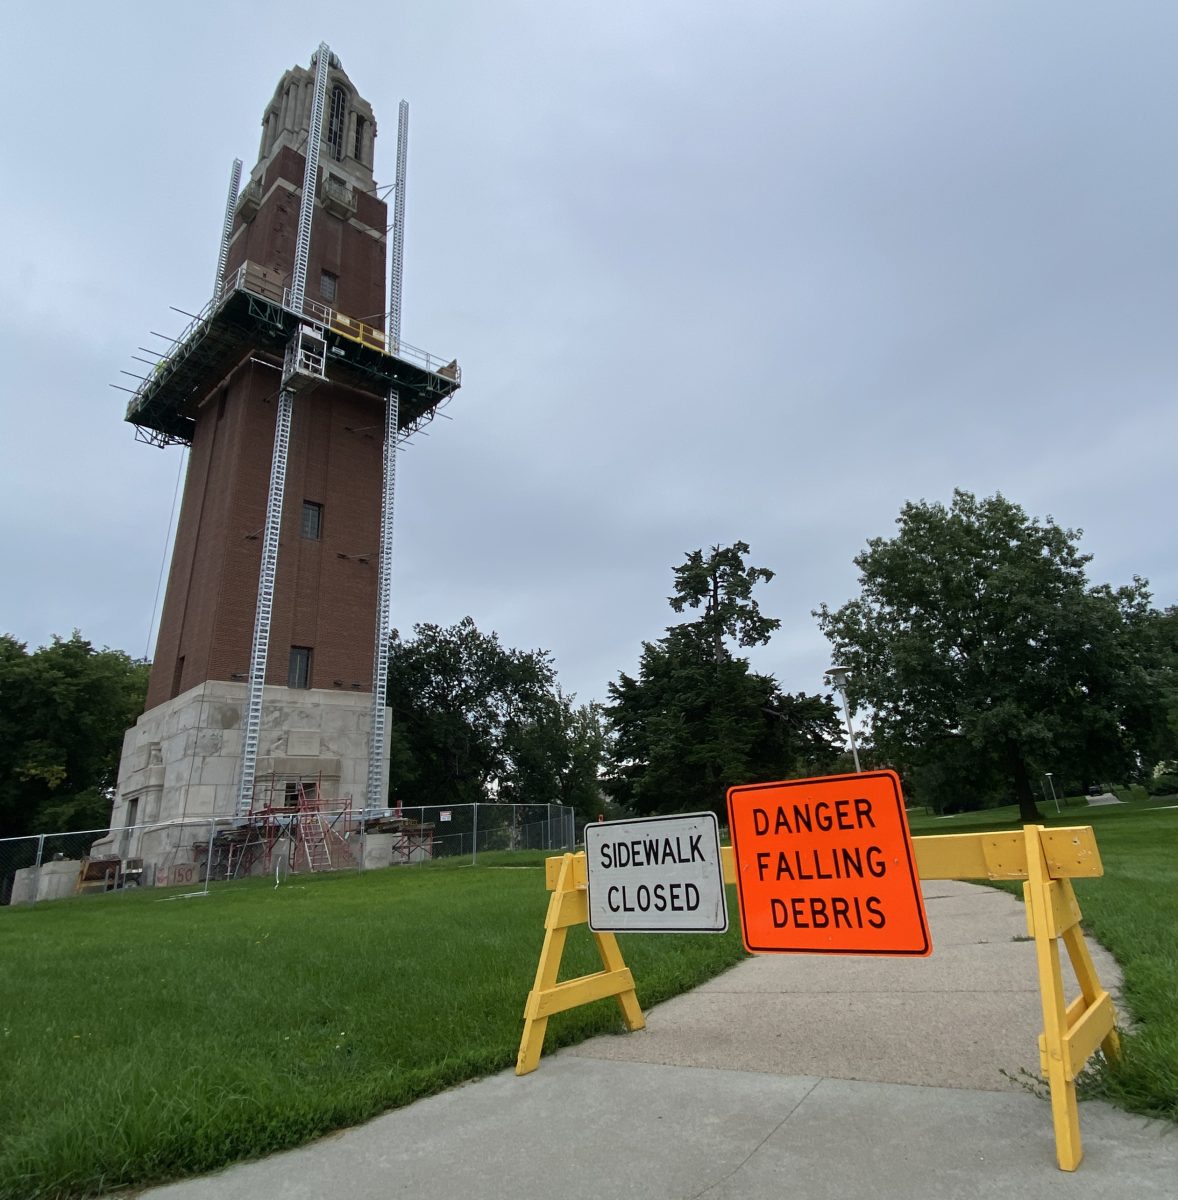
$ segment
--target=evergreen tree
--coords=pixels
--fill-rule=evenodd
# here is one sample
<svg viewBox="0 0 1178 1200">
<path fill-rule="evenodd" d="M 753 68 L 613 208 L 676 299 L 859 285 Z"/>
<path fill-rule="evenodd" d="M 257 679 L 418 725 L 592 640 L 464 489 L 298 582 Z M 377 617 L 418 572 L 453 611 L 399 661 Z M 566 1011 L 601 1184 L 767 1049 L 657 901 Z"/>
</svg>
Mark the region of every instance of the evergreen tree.
<svg viewBox="0 0 1178 1200">
<path fill-rule="evenodd" d="M 781 623 L 761 613 L 752 588 L 774 577 L 766 568 L 744 566 L 749 546 L 741 541 L 730 547 L 713 547 L 708 557 L 695 550 L 675 571 L 675 593 L 669 598 L 673 610 L 702 609 L 698 619 L 669 628 L 662 640 L 644 643 L 636 678 L 624 673 L 609 688 L 611 702 L 605 710 L 611 727 L 608 791 L 620 806 L 640 814 L 702 810 L 724 814 L 728 786 L 823 771 L 837 754 L 838 716 L 830 700 L 782 693 L 773 677 L 754 673 L 745 659 L 734 656 L 728 642 L 742 648 L 765 643 Z"/>
</svg>

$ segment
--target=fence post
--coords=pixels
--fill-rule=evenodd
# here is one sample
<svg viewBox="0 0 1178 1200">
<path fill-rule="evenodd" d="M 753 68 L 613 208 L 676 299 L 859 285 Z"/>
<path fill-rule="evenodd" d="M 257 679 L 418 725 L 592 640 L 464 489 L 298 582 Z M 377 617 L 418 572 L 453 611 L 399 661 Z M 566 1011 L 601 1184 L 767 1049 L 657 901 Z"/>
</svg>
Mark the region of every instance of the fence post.
<svg viewBox="0 0 1178 1200">
<path fill-rule="evenodd" d="M 216 818 L 211 818 L 207 857 L 206 864 L 206 876 L 204 890 L 206 894 L 208 893 L 213 857 L 213 844 L 215 836 Z"/>
<path fill-rule="evenodd" d="M 41 833 L 38 837 L 35 866 L 36 870 L 32 899 L 32 904 L 35 906 L 38 897 L 40 881 L 40 872 L 43 862 L 43 854 L 45 834 Z"/>
<path fill-rule="evenodd" d="M 478 821 L 478 802 L 474 802 L 473 807 L 473 826 L 472 849 L 472 866 L 477 865 L 477 843 Z"/>
</svg>

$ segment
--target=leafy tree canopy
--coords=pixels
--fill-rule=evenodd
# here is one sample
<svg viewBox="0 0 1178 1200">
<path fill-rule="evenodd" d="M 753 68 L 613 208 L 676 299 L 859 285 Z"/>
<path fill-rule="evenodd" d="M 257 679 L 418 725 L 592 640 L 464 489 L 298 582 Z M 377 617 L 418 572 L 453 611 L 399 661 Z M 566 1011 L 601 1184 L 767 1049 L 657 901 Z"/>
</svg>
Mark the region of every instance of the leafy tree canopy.
<svg viewBox="0 0 1178 1200">
<path fill-rule="evenodd" d="M 393 796 L 406 805 L 462 804 L 495 800 L 534 804 L 565 803 L 575 807 L 582 821 L 597 813 L 601 794 L 597 782 L 604 735 L 597 706 L 579 706 L 560 692 L 549 654 L 541 650 L 523 651 L 503 647 L 495 633 L 481 633 L 469 616 L 447 629 L 434 624 L 416 624 L 412 638 L 393 637 L 390 653 L 388 702 L 392 710 L 391 775 Z"/>
<path fill-rule="evenodd" d="M 149 665 L 110 649 L 97 650 L 76 631 L 67 640 L 55 636 L 51 644 L 29 653 L 25 644 L 8 635 L 0 635 L 0 836 L 18 836 L 39 832 L 103 827 L 108 820 L 124 734 L 143 711 Z"/>
<path fill-rule="evenodd" d="M 713 547 L 708 557 L 695 550 L 675 572 L 675 592 L 669 600 L 673 610 L 703 609 L 696 621 L 670 627 L 660 641 L 644 643 L 636 678 L 623 673 L 609 688 L 611 701 L 606 710 L 613 736 L 609 750 L 609 792 L 622 808 L 641 814 L 712 809 L 723 816 L 727 787 L 740 783 L 765 781 L 822 770 L 834 760 L 839 733 L 838 715 L 828 699 L 783 693 L 773 677 L 754 673 L 746 660 L 733 656 L 728 640 L 741 647 L 765 643 L 781 622 L 762 615 L 753 594 L 754 584 L 772 579 L 772 571 L 744 565 L 749 546 L 739 541 L 730 547 Z"/>
<path fill-rule="evenodd" d="M 744 566 L 744 557 L 750 549 L 746 543 L 737 542 L 730 547 L 713 546 L 706 559 L 701 549 L 690 552 L 684 563 L 674 569 L 674 594 L 668 599 L 673 610 L 679 614 L 686 608 L 703 609 L 693 632 L 710 644 L 715 661 L 719 663 L 725 654 L 723 638 L 728 637 L 742 647 L 765 644 L 780 625 L 780 620 L 763 616 L 751 593 L 758 582 L 769 582 L 775 573 L 765 568 Z"/>
<path fill-rule="evenodd" d="M 1150 614 L 1148 591 L 1141 579 L 1119 589 L 1088 585 L 1085 569 L 1090 558 L 1078 550 L 1079 532 L 1033 518 L 1001 495 L 981 499 L 958 489 L 949 508 L 939 503 L 905 503 L 895 538 L 874 538 L 854 561 L 860 570 L 860 595 L 833 612 L 824 604 L 815 614 L 839 661 L 850 668 L 848 691 L 852 701 L 872 708 L 875 744 L 894 760 L 960 791 L 1004 788 L 1018 800 L 1024 820 L 1038 819 L 1034 793 L 1040 771 L 1070 769 L 1087 778 L 1122 775 L 1135 765 L 1139 743 L 1152 722 L 1153 697 L 1143 653 Z"/>
</svg>

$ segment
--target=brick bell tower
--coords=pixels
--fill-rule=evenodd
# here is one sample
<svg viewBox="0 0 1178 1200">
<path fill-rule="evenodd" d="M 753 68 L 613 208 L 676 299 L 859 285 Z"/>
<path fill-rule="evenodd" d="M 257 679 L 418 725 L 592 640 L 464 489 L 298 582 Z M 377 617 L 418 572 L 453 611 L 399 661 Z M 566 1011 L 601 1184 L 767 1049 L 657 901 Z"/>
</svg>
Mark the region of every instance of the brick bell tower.
<svg viewBox="0 0 1178 1200">
<path fill-rule="evenodd" d="M 282 805 L 300 783 L 356 808 L 383 809 L 388 801 L 388 756 L 383 699 L 389 630 L 393 499 L 397 441 L 428 420 L 459 386 L 458 364 L 413 348 L 400 340 L 400 291 L 407 105 L 400 104 L 392 245 L 387 245 L 388 211 L 372 177 L 376 118 L 325 43 L 309 65 L 286 71 L 264 113 L 259 158 L 239 195 L 240 162 L 234 163 L 212 299 L 144 376 L 126 411 L 140 441 L 191 447 L 145 712 L 126 735 L 108 845 L 114 852 L 162 861 L 192 843 L 214 815 L 248 820 L 261 806 Z M 118 830 L 155 823 L 143 836 Z M 386 261 L 392 258 L 386 303 Z"/>
</svg>

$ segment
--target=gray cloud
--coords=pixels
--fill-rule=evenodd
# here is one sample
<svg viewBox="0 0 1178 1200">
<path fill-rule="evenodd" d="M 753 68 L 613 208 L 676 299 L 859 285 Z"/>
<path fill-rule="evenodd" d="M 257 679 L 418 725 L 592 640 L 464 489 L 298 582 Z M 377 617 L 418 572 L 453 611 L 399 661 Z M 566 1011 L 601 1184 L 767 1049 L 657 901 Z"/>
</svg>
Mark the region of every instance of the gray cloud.
<svg viewBox="0 0 1178 1200">
<path fill-rule="evenodd" d="M 377 179 L 391 181 L 397 99 L 411 102 L 405 338 L 462 361 L 465 383 L 448 412 L 405 452 L 399 477 L 395 609 L 398 626 L 470 616 L 511 644 L 551 649 L 566 689 L 595 698 L 669 621 L 670 568 L 694 547 L 742 538 L 776 575 L 762 602 L 786 627 L 754 660 L 793 689 L 817 689 L 828 657 L 809 610 L 854 593 L 853 557 L 870 536 L 888 534 L 904 499 L 1000 489 L 1032 511 L 1084 529 L 1096 580 L 1148 575 L 1162 604 L 1178 600 L 1177 535 L 1167 512 L 1174 435 L 1172 314 L 1178 307 L 1177 173 L 1166 151 L 1176 88 L 1170 60 L 1178 16 L 1159 5 L 697 4 L 407 4 L 348 24 L 315 5 L 224 5 L 217 0 L 197 12 L 134 4 L 106 13 L 79 5 L 66 22 L 26 10 L 9 39 L 23 50 L 4 86 L 7 113 L 43 95 L 36 124 L 7 122 L 0 139 L 23 184 L 0 195 L 11 267 L 0 280 L 0 349 L 6 360 L 0 478 L 8 567 L 0 594 L 0 625 L 35 643 L 77 625 L 95 640 L 142 652 L 178 459 L 137 445 L 121 417 L 125 396 L 107 388 L 153 329 L 173 334 L 209 294 L 230 158 L 254 159 L 260 114 L 280 74 L 327 39 L 378 113 Z"/>
</svg>

